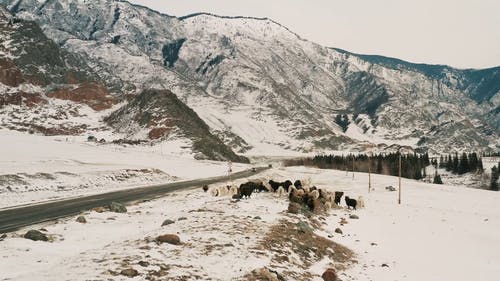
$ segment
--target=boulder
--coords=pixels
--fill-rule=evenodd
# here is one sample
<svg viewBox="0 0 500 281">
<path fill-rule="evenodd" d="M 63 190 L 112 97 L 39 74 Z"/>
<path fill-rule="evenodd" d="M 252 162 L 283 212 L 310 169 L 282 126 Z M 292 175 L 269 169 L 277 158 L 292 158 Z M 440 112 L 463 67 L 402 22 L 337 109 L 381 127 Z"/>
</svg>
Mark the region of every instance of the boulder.
<svg viewBox="0 0 500 281">
<path fill-rule="evenodd" d="M 166 235 L 161 235 L 156 238 L 156 241 L 160 243 L 166 243 L 174 245 L 178 245 L 181 244 L 179 236 L 178 236 L 174 234 L 164 234 Z"/>
<path fill-rule="evenodd" d="M 339 280 L 334 269 L 332 268 L 328 268 L 322 275 L 323 280 L 326 281 L 335 281 Z"/>
<path fill-rule="evenodd" d="M 112 202 L 109 206 L 110 211 L 118 213 L 126 213 L 127 211 L 126 207 L 123 204 L 115 202 Z"/>
<path fill-rule="evenodd" d="M 87 223 L 87 222 L 84 216 L 78 216 L 76 220 L 77 222 L 82 223 Z"/>
<path fill-rule="evenodd" d="M 187 220 L 187 218 L 185 217 L 182 217 L 178 218 L 178 221 Z"/>
<path fill-rule="evenodd" d="M 301 221 L 296 224 L 296 226 L 298 231 L 302 233 L 312 233 L 313 231 L 313 229 L 309 226 L 307 222 Z"/>
<path fill-rule="evenodd" d="M 103 207 L 96 207 L 92 209 L 94 211 L 98 213 L 102 213 L 106 211 L 107 210 Z"/>
<path fill-rule="evenodd" d="M 359 219 L 359 217 L 357 215 L 353 214 L 352 214 L 348 217 L 351 219 Z"/>
<path fill-rule="evenodd" d="M 161 226 L 164 226 L 175 223 L 175 221 L 168 219 L 167 219 L 164 221 L 163 222 Z"/>
<path fill-rule="evenodd" d="M 342 234 L 343 234 L 342 230 L 340 228 L 336 228 L 335 231 L 335 233 Z"/>
<path fill-rule="evenodd" d="M 27 239 L 29 239 L 35 241 L 48 241 L 48 236 L 43 233 L 37 230 L 29 230 L 23 237 Z"/>
</svg>

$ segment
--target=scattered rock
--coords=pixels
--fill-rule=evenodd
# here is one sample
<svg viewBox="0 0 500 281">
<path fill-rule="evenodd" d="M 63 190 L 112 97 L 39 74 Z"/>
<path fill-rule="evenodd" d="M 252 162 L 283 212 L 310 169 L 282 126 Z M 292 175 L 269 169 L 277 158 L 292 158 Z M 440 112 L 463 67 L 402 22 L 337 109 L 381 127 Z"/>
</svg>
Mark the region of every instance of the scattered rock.
<svg viewBox="0 0 500 281">
<path fill-rule="evenodd" d="M 146 245 L 147 246 L 142 246 L 138 248 L 141 250 L 151 250 L 151 247 Z"/>
<path fill-rule="evenodd" d="M 277 272 L 264 267 L 265 268 L 256 269 L 251 272 L 249 276 L 246 276 L 251 280 L 256 280 L 277 281 L 285 281 L 285 279 Z"/>
<path fill-rule="evenodd" d="M 348 217 L 351 219 L 359 219 L 359 217 L 357 215 L 353 214 L 352 214 Z"/>
<path fill-rule="evenodd" d="M 138 276 L 139 275 L 138 271 L 132 268 L 127 268 L 129 269 L 125 269 L 120 272 L 120 275 L 123 275 L 131 278 L 134 277 Z"/>
<path fill-rule="evenodd" d="M 259 220 L 263 219 L 259 216 L 255 216 L 253 219 Z"/>
<path fill-rule="evenodd" d="M 80 216 L 78 217 L 77 217 L 76 221 L 80 223 L 87 223 L 87 222 L 84 216 Z"/>
<path fill-rule="evenodd" d="M 177 219 L 179 220 L 177 221 L 186 220 L 188 219 L 185 217 L 181 217 Z"/>
<path fill-rule="evenodd" d="M 372 241 L 371 246 L 377 246 L 378 244 L 374 242 L 373 243 Z"/>
<path fill-rule="evenodd" d="M 139 261 L 138 264 L 143 267 L 147 267 L 151 264 L 149 262 L 145 261 Z"/>
<path fill-rule="evenodd" d="M 313 229 L 309 226 L 307 222 L 301 221 L 296 224 L 296 226 L 298 231 L 304 233 L 312 233 L 313 231 Z"/>
<path fill-rule="evenodd" d="M 6 237 L 7 239 L 7 234 L 2 234 L 0 237 L 0 241 L 3 241 Z"/>
<path fill-rule="evenodd" d="M 384 263 L 380 266 L 383 267 L 389 267 L 389 265 L 385 263 Z"/>
<path fill-rule="evenodd" d="M 348 222 L 345 218 L 341 218 L 340 224 L 343 225 L 348 223 Z"/>
<path fill-rule="evenodd" d="M 29 239 L 35 241 L 48 241 L 48 239 L 47 235 L 46 235 L 41 232 L 37 230 L 29 230 L 23 237 L 27 239 Z"/>
<path fill-rule="evenodd" d="M 175 221 L 168 219 L 167 219 L 164 221 L 163 222 L 161 226 L 163 226 L 175 223 Z"/>
<path fill-rule="evenodd" d="M 288 212 L 294 214 L 298 214 L 301 208 L 301 205 L 297 203 L 293 202 L 290 202 L 288 208 Z"/>
<path fill-rule="evenodd" d="M 339 280 L 334 269 L 332 268 L 328 268 L 322 275 L 323 280 L 326 281 L 335 281 Z"/>
<path fill-rule="evenodd" d="M 107 210 L 103 207 L 96 207 L 92 209 L 94 211 L 98 213 L 102 213 L 106 211 Z"/>
<path fill-rule="evenodd" d="M 127 211 L 126 207 L 122 204 L 117 202 L 113 202 L 109 205 L 110 211 L 118 213 L 126 213 Z"/>
<path fill-rule="evenodd" d="M 181 243 L 180 240 L 179 236 L 178 236 L 174 234 L 166 234 L 164 235 L 158 236 L 156 239 L 157 242 L 162 243 L 166 243 L 175 245 L 179 245 Z"/>
<path fill-rule="evenodd" d="M 340 228 L 336 228 L 335 231 L 335 233 L 343 234 L 342 230 Z"/>
</svg>

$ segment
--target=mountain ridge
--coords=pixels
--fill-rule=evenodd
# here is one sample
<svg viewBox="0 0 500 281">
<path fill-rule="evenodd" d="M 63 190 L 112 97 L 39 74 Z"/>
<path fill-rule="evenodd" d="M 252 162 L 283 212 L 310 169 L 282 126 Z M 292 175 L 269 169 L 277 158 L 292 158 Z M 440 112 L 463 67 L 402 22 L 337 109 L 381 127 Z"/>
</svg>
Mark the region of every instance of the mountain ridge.
<svg viewBox="0 0 500 281">
<path fill-rule="evenodd" d="M 22 0 L 15 3 L 23 10 L 18 16 L 33 18 L 43 27 L 44 32 L 65 49 L 86 58 L 90 65 L 115 89 L 122 89 L 125 94 L 135 95 L 148 88 L 166 89 L 175 93 L 209 125 L 213 133 L 233 138 L 223 140 L 228 143 L 247 143 L 243 146 L 256 148 L 264 144 L 290 150 L 302 151 L 383 149 L 397 143 L 425 151 L 450 151 L 456 146 L 460 149 L 498 149 L 498 130 L 500 119 L 497 108 L 500 102 L 495 75 L 484 83 L 481 72 L 468 81 L 452 73 L 440 79 L 414 69 L 401 69 L 371 62 L 301 38 L 283 26 L 270 20 L 258 20 L 247 17 L 226 18 L 206 13 L 180 19 L 123 1 L 95 1 L 91 3 L 68 0 L 48 1 L 43 9 L 37 9 L 37 1 Z M 344 129 L 334 120 L 341 114 L 346 116 L 348 125 Z M 72 7 L 72 14 L 58 7 Z M 121 15 L 116 17 L 116 8 Z"/>
</svg>

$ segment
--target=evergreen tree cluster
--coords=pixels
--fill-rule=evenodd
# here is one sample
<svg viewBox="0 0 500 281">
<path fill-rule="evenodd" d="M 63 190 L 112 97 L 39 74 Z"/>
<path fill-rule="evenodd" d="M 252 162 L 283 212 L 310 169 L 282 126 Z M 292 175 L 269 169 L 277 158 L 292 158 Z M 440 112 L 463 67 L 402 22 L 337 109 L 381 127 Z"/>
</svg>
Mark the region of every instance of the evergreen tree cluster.
<svg viewBox="0 0 500 281">
<path fill-rule="evenodd" d="M 460 157 L 457 153 L 453 155 L 443 156 L 440 157 L 439 166 L 446 169 L 449 172 L 460 175 L 471 172 L 478 172 L 483 173 L 483 166 L 481 157 L 476 153 L 462 153 Z"/>
<path fill-rule="evenodd" d="M 399 153 L 392 153 L 388 154 L 381 154 L 370 156 L 363 154 L 342 156 L 334 155 L 319 155 L 312 158 L 306 158 L 286 161 L 285 165 L 290 166 L 303 165 L 308 166 L 312 166 L 324 169 L 334 169 L 350 171 L 365 172 L 371 171 L 373 173 L 396 176 L 399 175 Z M 426 172 L 425 167 L 431 164 L 428 154 L 410 154 L 408 155 L 401 155 L 401 176 L 406 178 L 419 180 L 426 177 Z"/>
</svg>

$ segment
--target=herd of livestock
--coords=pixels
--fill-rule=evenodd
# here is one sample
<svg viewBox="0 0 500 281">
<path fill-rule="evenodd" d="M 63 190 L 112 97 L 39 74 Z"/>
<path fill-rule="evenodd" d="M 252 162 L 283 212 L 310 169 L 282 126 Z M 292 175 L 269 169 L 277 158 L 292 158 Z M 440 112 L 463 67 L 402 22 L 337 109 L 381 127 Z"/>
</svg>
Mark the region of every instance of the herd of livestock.
<svg viewBox="0 0 500 281">
<path fill-rule="evenodd" d="M 311 185 L 311 178 L 293 181 L 287 180 L 281 182 L 272 180 L 254 180 L 243 183 L 239 185 L 211 186 L 206 185 L 202 187 L 203 191 L 207 192 L 212 196 L 230 196 L 234 199 L 250 198 L 253 193 L 268 192 L 274 193 L 277 197 L 288 196 L 291 204 L 294 203 L 308 207 L 310 211 L 316 212 L 320 210 L 335 208 L 341 206 L 341 200 L 345 192 L 337 191 L 333 192 Z M 356 199 L 345 196 L 345 203 L 348 209 L 364 208 L 364 201 L 361 196 Z"/>
</svg>

